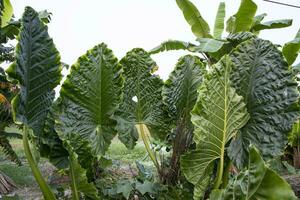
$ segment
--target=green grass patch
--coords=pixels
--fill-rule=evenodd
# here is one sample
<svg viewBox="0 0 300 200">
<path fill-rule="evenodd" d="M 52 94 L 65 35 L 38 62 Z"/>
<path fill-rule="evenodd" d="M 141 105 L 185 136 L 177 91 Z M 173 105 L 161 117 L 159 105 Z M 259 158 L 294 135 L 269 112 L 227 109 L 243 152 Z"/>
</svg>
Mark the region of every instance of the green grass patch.
<svg viewBox="0 0 300 200">
<path fill-rule="evenodd" d="M 108 150 L 106 155 L 110 158 L 114 160 L 121 160 L 125 162 L 133 162 L 141 160 L 148 160 L 147 155 L 147 153 L 143 145 L 144 144 L 139 143 L 136 145 L 134 149 L 127 149 L 123 143 L 116 139 L 114 139 Z"/>
</svg>

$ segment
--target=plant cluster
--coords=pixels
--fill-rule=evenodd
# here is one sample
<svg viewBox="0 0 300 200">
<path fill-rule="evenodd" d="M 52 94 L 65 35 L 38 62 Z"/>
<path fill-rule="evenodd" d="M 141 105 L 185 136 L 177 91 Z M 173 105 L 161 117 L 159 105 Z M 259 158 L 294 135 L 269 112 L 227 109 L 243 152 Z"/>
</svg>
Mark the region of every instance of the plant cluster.
<svg viewBox="0 0 300 200">
<path fill-rule="evenodd" d="M 242 0 L 237 13 L 228 19 L 226 29 L 229 34 L 224 38 L 225 3 L 220 4 L 217 15 L 213 34 L 198 10 L 189 0 L 175 0 L 200 44 L 194 44 L 177 40 L 170 40 L 149 51 L 139 48 L 132 49 L 119 61 L 105 43 L 98 44 L 78 58 L 77 62 L 71 66 L 70 72 L 61 86 L 59 97 L 55 100 L 54 88 L 60 84 L 62 67 L 59 53 L 48 33 L 47 26 L 40 14 L 30 7 L 26 7 L 23 17 L 19 22 L 18 43 L 15 49 L 14 62 L 6 71 L 10 78 L 18 82 L 19 91 L 12 101 L 14 121 L 23 126 L 24 151 L 35 178 L 41 189 L 45 200 L 53 200 L 57 198 L 42 176 L 29 145 L 29 138 L 36 145 L 41 155 L 47 158 L 59 169 L 68 169 L 73 200 L 84 199 L 195 199 L 226 200 L 233 199 L 244 200 L 261 199 L 296 199 L 290 185 L 264 162 L 282 155 L 287 144 L 290 130 L 290 143 L 299 153 L 299 123 L 292 129 L 293 123 L 299 120 L 298 89 L 294 71 L 298 68 L 292 66 L 297 57 L 300 47 L 299 32 L 294 40 L 287 43 L 281 48 L 269 41 L 258 38 L 259 32 L 265 29 L 283 28 L 292 25 L 292 20 L 278 20 L 262 22 L 266 14 L 256 15 L 257 5 L 251 0 Z M 103 165 L 105 153 L 116 135 L 128 149 L 133 149 L 140 136 L 157 173 L 154 178 L 138 163 L 139 175 L 132 181 L 120 181 L 109 189 L 105 188 L 105 183 L 97 178 L 97 167 Z M 154 74 L 158 67 L 151 55 L 162 51 L 179 49 L 190 51 L 198 55 L 187 55 L 180 58 L 168 80 L 164 82 L 160 77 Z"/>
</svg>

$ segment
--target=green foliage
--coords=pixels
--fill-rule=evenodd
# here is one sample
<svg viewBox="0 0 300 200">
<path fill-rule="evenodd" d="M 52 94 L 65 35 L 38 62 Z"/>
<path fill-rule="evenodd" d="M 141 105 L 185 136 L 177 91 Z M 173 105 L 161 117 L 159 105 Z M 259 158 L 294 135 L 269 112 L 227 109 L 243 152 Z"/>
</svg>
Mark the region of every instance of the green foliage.
<svg viewBox="0 0 300 200">
<path fill-rule="evenodd" d="M 298 119 L 293 125 L 292 129 L 289 134 L 288 137 L 288 141 L 291 146 L 296 147 L 300 149 L 300 120 Z"/>
<path fill-rule="evenodd" d="M 183 13 L 184 17 L 191 27 L 191 29 L 194 34 L 197 38 L 211 38 L 210 30 L 209 26 L 205 20 L 202 17 L 200 13 L 193 3 L 188 0 L 176 0 L 176 3 Z"/>
<path fill-rule="evenodd" d="M 224 27 L 225 11 L 225 2 L 220 2 L 218 9 L 216 19 L 215 17 L 214 31 L 214 35 L 213 33 L 214 38 L 221 39 L 223 31 L 224 31 Z"/>
<path fill-rule="evenodd" d="M 0 3 L 0 22 L 1 28 L 5 27 L 9 22 L 11 19 L 13 15 L 13 8 L 10 2 L 10 0 L 1 0 Z"/>
<path fill-rule="evenodd" d="M 250 116 L 248 123 L 238 132 L 236 137 L 231 143 L 228 152 L 229 156 L 240 169 L 247 164 L 248 158 L 248 148 L 249 144 L 254 144 L 260 151 L 264 158 L 271 158 L 282 154 L 287 141 L 287 134 L 291 128 L 293 123 L 299 116 L 299 112 L 296 106 L 298 99 L 297 85 L 293 78 L 292 74 L 280 51 L 271 42 L 260 39 L 251 39 L 242 43 L 234 50 L 229 55 L 230 59 L 233 64 L 231 75 L 232 88 L 233 86 L 239 95 L 243 96 Z"/>
<path fill-rule="evenodd" d="M 145 124 L 150 130 L 152 136 L 159 139 L 163 139 L 166 137 L 165 133 L 166 125 L 164 125 L 164 111 L 161 93 L 162 91 L 163 81 L 157 76 L 152 74 L 157 68 L 156 63 L 152 60 L 147 52 L 142 49 L 133 49 L 119 62 L 123 65 L 125 82 L 124 85 L 124 93 L 123 100 L 115 114 L 115 118 L 117 121 L 117 125 L 116 130 L 118 131 L 119 139 L 129 148 L 133 148 L 138 140 L 138 130 L 135 126 L 138 124 Z"/>
<path fill-rule="evenodd" d="M 200 42 L 200 45 L 195 47 L 194 48 L 196 52 L 214 53 L 218 52 L 224 45 L 228 44 L 228 42 L 226 41 L 219 40 L 208 38 L 199 38 L 196 40 Z"/>
<path fill-rule="evenodd" d="M 78 161 L 77 156 L 72 150 L 69 150 L 69 155 L 70 173 L 70 177 L 71 181 L 70 185 L 71 187 L 73 200 L 80 200 L 81 198 L 81 193 L 87 199 L 99 199 L 97 192 L 97 190 L 93 183 L 89 183 L 87 178 L 86 175 L 86 170 L 81 167 Z"/>
<path fill-rule="evenodd" d="M 196 199 L 204 196 L 204 192 L 208 184 L 209 177 L 212 173 L 212 169 L 214 161 L 219 160 L 219 165 L 218 174 L 216 178 L 214 188 L 219 188 L 223 174 L 225 151 L 225 146 L 235 135 L 238 130 L 245 125 L 249 117 L 249 116 L 246 110 L 246 106 L 242 99 L 231 86 L 230 77 L 230 73 L 232 65 L 229 58 L 226 56 L 216 64 L 212 73 L 203 83 L 198 90 L 199 96 L 196 104 L 192 112 L 192 121 L 195 127 L 194 136 L 194 140 L 197 145 L 195 151 L 190 152 L 182 157 L 181 164 L 182 170 L 188 180 L 195 185 L 194 198 Z"/>
<path fill-rule="evenodd" d="M 297 199 L 289 184 L 282 178 L 267 166 L 264 162 L 257 149 L 253 147 L 250 147 L 250 154 L 248 166 L 248 169 L 243 171 L 239 174 L 237 178 L 233 179 L 225 189 L 220 191 L 220 190 L 213 191 L 210 200 L 254 200 L 258 199 L 263 200 L 275 200 L 280 199 L 291 200 L 295 200 Z"/>
<path fill-rule="evenodd" d="M 60 56 L 48 34 L 47 27 L 40 20 L 36 11 L 29 7 L 27 7 L 22 18 L 22 25 L 16 49 L 16 60 L 7 70 L 8 75 L 13 78 L 18 80 L 20 87 L 20 92 L 13 100 L 13 109 L 15 120 L 16 122 L 20 122 L 33 129 L 35 136 L 41 134 L 45 120 L 54 99 L 54 88 L 59 84 L 61 77 L 61 71 Z"/>
<path fill-rule="evenodd" d="M 79 156 L 88 156 L 78 152 L 85 146 L 82 144 L 86 143 L 88 148 L 82 151 L 85 152 L 89 151 L 95 156 L 104 154 L 116 133 L 114 129 L 116 122 L 111 118 L 120 101 L 123 84 L 123 79 L 121 75 L 122 69 L 112 52 L 104 43 L 96 46 L 78 59 L 78 61 L 71 68 L 71 72 L 63 84 L 60 93 L 60 101 L 58 107 L 58 117 L 56 125 L 56 130 L 63 141 L 69 141 L 71 146 Z"/>
<path fill-rule="evenodd" d="M 289 65 L 292 65 L 296 59 L 300 50 L 300 28 L 295 38 L 291 41 L 285 44 L 282 49 L 282 52 L 285 58 Z"/>
<path fill-rule="evenodd" d="M 23 140 L 25 154 L 35 177 L 43 193 L 45 199 L 55 199 L 54 195 L 43 178 L 37 166 L 30 150 L 28 139 L 29 132 L 28 127 L 29 127 L 33 130 L 33 134 L 37 137 L 38 142 L 43 131 L 44 123 L 53 101 L 55 93 L 54 88 L 59 84 L 61 77 L 61 66 L 59 54 L 54 45 L 52 40 L 49 36 L 46 25 L 41 21 L 37 12 L 28 6 L 26 8 L 21 21 L 22 25 L 18 39 L 19 42 L 16 48 L 16 60 L 7 70 L 8 75 L 17 80 L 20 86 L 20 92 L 12 101 L 14 121 L 18 123 L 23 123 L 24 127 Z"/>
<path fill-rule="evenodd" d="M 22 164 L 18 156 L 13 149 L 6 135 L 6 132 L 2 131 L 0 131 L 0 150 L 5 154 L 8 159 L 14 162 L 19 165 L 21 165 Z"/>
<path fill-rule="evenodd" d="M 198 95 L 197 90 L 201 82 L 202 82 L 203 76 L 206 73 L 205 66 L 198 57 L 189 55 L 188 55 L 179 59 L 174 70 L 170 75 L 168 80 L 165 81 L 162 92 L 164 103 L 168 109 L 169 116 L 173 121 L 173 123 L 177 122 L 180 124 L 179 120 L 183 120 L 182 124 L 183 123 L 188 125 L 186 126 L 192 126 L 190 119 L 191 117 L 190 112 L 194 106 Z"/>
<path fill-rule="evenodd" d="M 177 50 L 186 50 L 193 51 L 193 47 L 196 45 L 190 43 L 177 40 L 169 40 L 162 43 L 158 46 L 152 49 L 147 53 L 152 54 L 156 54 L 164 51 Z"/>
<path fill-rule="evenodd" d="M 251 0 L 241 0 L 241 3 L 239 8 L 236 14 L 230 17 L 228 21 L 227 22 L 227 26 L 226 30 L 230 33 L 235 33 L 243 31 L 249 31 L 251 28 L 255 14 L 257 9 L 257 5 Z"/>
<path fill-rule="evenodd" d="M 39 144 L 39 151 L 42 157 L 48 158 L 50 162 L 58 168 L 60 169 L 64 169 L 68 167 L 69 166 L 68 157 L 69 153 L 68 152 L 63 145 L 62 141 L 55 130 L 55 120 L 57 113 L 56 112 L 58 102 L 55 102 L 50 110 L 48 114 L 45 122 L 44 129 L 40 137 L 41 138 Z"/>
<path fill-rule="evenodd" d="M 168 80 L 164 83 L 162 94 L 164 103 L 168 110 L 169 117 L 171 121 L 175 126 L 173 132 L 170 136 L 170 138 L 172 145 L 172 154 L 170 164 L 170 168 L 168 173 L 167 182 L 173 182 L 173 184 L 177 184 L 179 177 L 179 172 L 180 165 L 179 161 L 182 154 L 189 148 L 192 143 L 193 133 L 194 128 L 191 122 L 191 115 L 190 113 L 196 102 L 198 94 L 197 90 L 203 79 L 204 74 L 206 73 L 205 66 L 198 57 L 194 56 L 187 55 L 179 59 L 174 70 L 170 75 Z"/>
<path fill-rule="evenodd" d="M 292 25 L 292 20 L 290 19 L 282 19 L 280 20 L 275 20 L 269 21 L 262 23 L 256 24 L 256 25 L 252 27 L 252 31 L 257 32 L 262 31 L 260 30 L 271 29 L 283 28 L 288 27 Z"/>
</svg>

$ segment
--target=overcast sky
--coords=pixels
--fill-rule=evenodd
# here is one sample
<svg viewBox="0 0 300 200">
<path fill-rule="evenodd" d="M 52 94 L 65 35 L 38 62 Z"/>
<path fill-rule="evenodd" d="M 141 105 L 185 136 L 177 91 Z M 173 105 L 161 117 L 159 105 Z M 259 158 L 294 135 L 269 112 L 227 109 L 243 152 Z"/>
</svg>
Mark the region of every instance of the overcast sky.
<svg viewBox="0 0 300 200">
<path fill-rule="evenodd" d="M 49 32 L 61 54 L 62 61 L 72 65 L 77 59 L 77 58 L 98 43 L 105 42 L 119 59 L 123 57 L 131 48 L 140 47 L 149 50 L 168 39 L 175 39 L 194 42 L 195 38 L 176 4 L 175 0 L 11 0 L 14 8 L 14 13 L 17 18 L 21 17 L 24 7 L 28 5 L 39 11 L 46 9 L 53 13 L 52 20 L 49 26 Z M 258 6 L 258 10 L 257 14 L 268 13 L 266 20 L 289 18 L 294 20 L 292 27 L 281 29 L 263 31 L 260 36 L 277 44 L 282 44 L 294 38 L 297 31 L 300 27 L 300 9 L 277 5 L 265 2 L 261 0 L 255 0 Z M 180 56 L 187 54 L 187 52 L 181 51 L 175 51 L 152 56 L 160 68 L 158 72 L 165 80 Z M 211 27 L 213 26 L 219 0 L 192 0 Z M 226 0 L 226 18 L 236 13 L 241 0 Z M 280 0 L 283 2 L 297 5 L 300 5 L 300 0 Z"/>
</svg>

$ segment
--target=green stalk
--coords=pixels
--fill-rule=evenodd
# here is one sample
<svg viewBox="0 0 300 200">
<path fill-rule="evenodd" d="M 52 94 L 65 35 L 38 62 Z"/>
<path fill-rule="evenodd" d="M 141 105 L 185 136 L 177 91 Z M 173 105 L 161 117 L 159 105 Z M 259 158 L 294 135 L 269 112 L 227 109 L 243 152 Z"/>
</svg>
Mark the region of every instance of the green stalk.
<svg viewBox="0 0 300 200">
<path fill-rule="evenodd" d="M 222 181 L 224 166 L 224 160 L 223 156 L 221 156 L 218 166 L 216 181 L 215 186 L 214 184 L 214 189 L 219 189 L 220 185 L 221 185 Z"/>
<path fill-rule="evenodd" d="M 160 169 L 159 164 L 156 158 L 154 153 L 151 149 L 149 142 L 149 140 L 148 135 L 150 134 L 149 130 L 146 125 L 141 123 L 142 124 L 136 124 L 136 127 L 139 133 L 140 134 L 144 144 L 147 152 L 150 158 L 158 170 L 159 171 Z"/>
<path fill-rule="evenodd" d="M 222 179 L 222 188 L 224 188 L 228 185 L 229 179 L 229 171 L 232 164 L 232 161 L 228 161 L 226 165 L 225 164 L 225 169 L 223 173 L 224 173 Z"/>
<path fill-rule="evenodd" d="M 70 184 L 72 192 L 72 199 L 75 200 L 80 200 L 79 194 L 77 188 L 76 181 L 74 180 L 76 180 L 75 176 L 76 176 L 74 168 L 74 159 L 72 153 L 69 153 L 69 156 L 70 170 L 71 184 Z"/>
<path fill-rule="evenodd" d="M 28 140 L 28 127 L 25 125 L 24 124 L 23 131 L 23 143 L 25 155 L 28 161 L 29 165 L 36 180 L 43 194 L 45 200 L 55 200 L 56 198 L 55 196 L 46 182 L 43 178 L 43 177 L 39 169 L 36 164 L 31 152 Z"/>
</svg>

